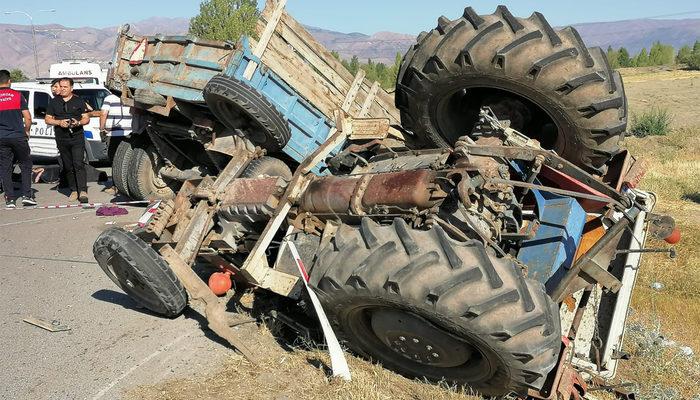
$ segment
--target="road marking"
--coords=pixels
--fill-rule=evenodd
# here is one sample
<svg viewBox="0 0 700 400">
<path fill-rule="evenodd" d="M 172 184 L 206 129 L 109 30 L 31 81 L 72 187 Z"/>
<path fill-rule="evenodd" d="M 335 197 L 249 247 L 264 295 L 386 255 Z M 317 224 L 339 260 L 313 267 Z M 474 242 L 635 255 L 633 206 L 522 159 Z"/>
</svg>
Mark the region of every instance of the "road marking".
<svg viewBox="0 0 700 400">
<path fill-rule="evenodd" d="M 98 265 L 98 263 L 94 261 L 84 261 L 80 260 L 62 259 L 55 258 L 37 257 L 33 257 L 14 255 L 0 254 L 0 258 L 12 258 L 29 260 L 38 261 L 46 261 L 61 262 L 79 264 L 85 264 Z"/>
<path fill-rule="evenodd" d="M 88 213 L 94 213 L 94 210 L 90 210 L 77 213 L 65 214 L 29 220 L 15 222 L 11 223 L 1 224 L 0 227 L 4 227 L 11 226 L 26 224 L 34 222 L 47 221 L 45 220 L 57 219 L 70 216 L 75 216 Z"/>
<path fill-rule="evenodd" d="M 197 331 L 194 331 L 184 334 L 165 345 L 160 348 L 133 366 L 128 370 L 122 374 L 109 384 L 97 393 L 93 398 L 93 400 L 98 400 L 104 397 L 107 393 L 124 379 L 130 375 L 138 369 L 162 353 L 166 351 L 182 340 L 189 336 Z"/>
</svg>

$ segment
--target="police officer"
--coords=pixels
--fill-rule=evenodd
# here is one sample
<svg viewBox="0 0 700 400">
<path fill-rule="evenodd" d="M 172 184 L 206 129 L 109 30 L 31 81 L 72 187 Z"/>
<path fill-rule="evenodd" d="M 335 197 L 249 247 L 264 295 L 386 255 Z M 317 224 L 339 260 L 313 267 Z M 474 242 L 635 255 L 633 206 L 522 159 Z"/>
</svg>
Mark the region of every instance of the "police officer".
<svg viewBox="0 0 700 400">
<path fill-rule="evenodd" d="M 64 78 L 59 81 L 60 89 L 60 94 L 52 99 L 48 106 L 45 120 L 48 125 L 54 126 L 55 137 L 71 191 L 70 201 L 78 200 L 82 203 L 88 203 L 87 178 L 85 167 L 85 146 L 83 125 L 87 125 L 90 121 L 84 100 L 73 93 L 74 81 L 70 78 Z"/>
<path fill-rule="evenodd" d="M 31 115 L 28 109 L 27 102 L 21 94 L 11 88 L 11 80 L 9 71 L 0 69 L 0 177 L 5 193 L 7 208 L 16 208 L 16 200 L 12 178 L 13 161 L 16 160 L 20 166 L 22 182 L 22 205 L 27 206 L 35 206 L 36 204 L 31 188 L 32 164 L 28 141 L 31 124 Z"/>
</svg>

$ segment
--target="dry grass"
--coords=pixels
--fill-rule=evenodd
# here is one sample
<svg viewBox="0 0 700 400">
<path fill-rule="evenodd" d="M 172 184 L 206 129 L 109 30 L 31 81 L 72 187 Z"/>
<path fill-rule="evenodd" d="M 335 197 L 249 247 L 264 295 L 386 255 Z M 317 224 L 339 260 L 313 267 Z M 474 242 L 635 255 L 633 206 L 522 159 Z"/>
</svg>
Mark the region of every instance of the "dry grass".
<svg viewBox="0 0 700 400">
<path fill-rule="evenodd" d="M 650 161 L 651 169 L 644 181 L 643 188 L 657 193 L 661 198 L 656 212 L 674 215 L 683 234 L 683 240 L 677 247 L 679 255 L 675 260 L 661 255 L 645 256 L 633 301 L 632 325 L 627 338 L 627 351 L 635 356 L 631 361 L 623 363 L 621 377 L 640 384 L 644 398 L 655 399 L 688 399 L 699 394 L 697 383 L 700 379 L 700 365 L 695 357 L 686 357 L 680 354 L 677 347 L 660 346 L 653 337 L 659 334 L 684 346 L 689 346 L 696 352 L 700 351 L 700 337 L 697 333 L 700 327 L 700 176 L 700 128 L 679 128 L 668 136 L 628 139 L 628 146 L 633 153 Z M 663 284 L 665 289 L 659 291 L 653 290 L 650 285 L 656 282 Z M 655 247 L 664 244 L 648 243 Z"/>
<path fill-rule="evenodd" d="M 319 350 L 307 350 L 299 349 L 289 352 L 283 351 L 276 343 L 267 329 L 262 328 L 260 333 L 267 353 L 267 364 L 254 367 L 238 357 L 232 358 L 222 366 L 216 366 L 217 370 L 205 375 L 163 382 L 153 386 L 142 387 L 127 393 L 126 398 L 135 399 L 165 400 L 252 399 L 367 400 L 413 400 L 420 399 L 443 400 L 479 400 L 479 397 L 471 396 L 461 389 L 410 380 L 397 375 L 379 366 L 349 355 L 348 360 L 353 376 L 351 383 L 329 378 L 328 367 L 330 360 L 327 352 Z"/>
</svg>

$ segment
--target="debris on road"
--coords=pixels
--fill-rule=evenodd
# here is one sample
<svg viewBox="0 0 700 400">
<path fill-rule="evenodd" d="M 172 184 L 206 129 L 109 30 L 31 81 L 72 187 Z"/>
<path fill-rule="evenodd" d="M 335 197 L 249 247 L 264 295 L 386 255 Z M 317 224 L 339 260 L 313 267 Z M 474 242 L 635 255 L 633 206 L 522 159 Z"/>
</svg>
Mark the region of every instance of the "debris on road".
<svg viewBox="0 0 700 400">
<path fill-rule="evenodd" d="M 33 317 L 29 317 L 22 320 L 27 323 L 44 329 L 53 333 L 67 331 L 72 330 L 69 326 L 61 324 L 58 320 L 54 320 L 50 322 L 40 319 Z"/>
</svg>

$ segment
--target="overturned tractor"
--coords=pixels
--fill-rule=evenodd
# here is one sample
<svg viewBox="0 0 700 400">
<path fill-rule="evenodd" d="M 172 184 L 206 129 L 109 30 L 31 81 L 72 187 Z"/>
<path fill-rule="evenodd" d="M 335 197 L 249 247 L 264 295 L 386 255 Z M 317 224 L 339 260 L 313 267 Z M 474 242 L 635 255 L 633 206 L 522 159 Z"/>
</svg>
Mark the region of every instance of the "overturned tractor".
<svg viewBox="0 0 700 400">
<path fill-rule="evenodd" d="M 468 8 L 459 20 L 440 19 L 438 29 L 422 35 L 403 61 L 397 96 L 406 142 L 398 140 L 387 120 L 353 118 L 339 107 L 331 137 L 298 165 L 295 172 L 242 137 L 222 138 L 228 162 L 217 175 L 187 180 L 174 200 L 163 201 L 152 221 L 134 233 L 109 229 L 96 240 L 93 253 L 103 269 L 123 290 L 150 310 L 171 318 L 181 314 L 189 299 L 204 299 L 213 329 L 236 346 L 235 339 L 220 318 L 217 301 L 190 267 L 196 263 L 211 264 L 247 286 L 303 302 L 306 298 L 299 271 L 286 243 L 292 241 L 309 269 L 310 284 L 318 295 L 336 333 L 350 349 L 404 375 L 468 386 L 483 394 L 559 399 L 578 398 L 585 390 L 585 378 L 604 379 L 614 376 L 621 348 L 626 312 L 648 230 L 660 240 L 673 235 L 673 220 L 652 214 L 656 196 L 636 189 L 643 172 L 642 164 L 618 147 L 626 122 L 626 103 L 620 76 L 609 68 L 602 52 L 586 49 L 575 30 L 554 31 L 539 13 L 528 19 L 517 19 L 501 6 L 494 15 L 480 16 Z"/>
</svg>

